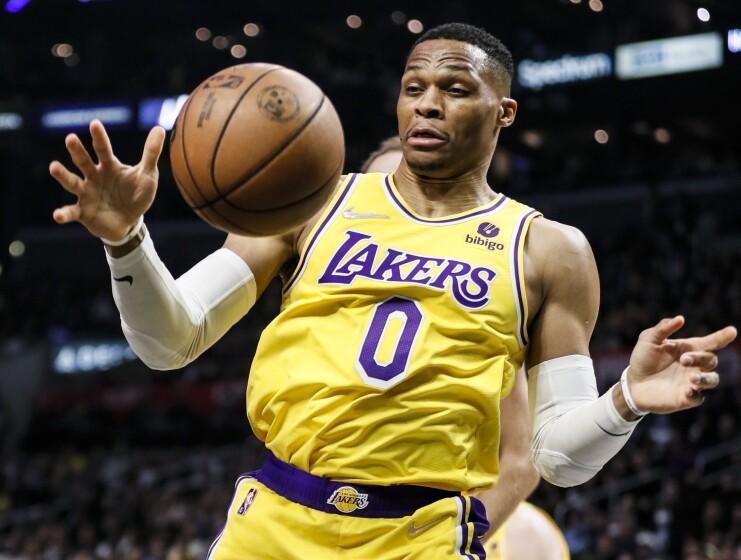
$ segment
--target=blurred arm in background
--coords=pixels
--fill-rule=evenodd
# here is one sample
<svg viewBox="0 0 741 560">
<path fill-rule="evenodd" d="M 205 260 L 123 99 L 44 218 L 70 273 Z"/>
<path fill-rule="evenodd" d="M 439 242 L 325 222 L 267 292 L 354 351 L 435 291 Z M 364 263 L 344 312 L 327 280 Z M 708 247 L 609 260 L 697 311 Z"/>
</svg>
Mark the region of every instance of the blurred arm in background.
<svg viewBox="0 0 741 560">
<path fill-rule="evenodd" d="M 502 400 L 500 406 L 501 427 L 499 477 L 498 482 L 491 488 L 480 493 L 476 496 L 485 505 L 490 526 L 490 534 L 496 531 L 516 509 L 519 503 L 526 499 L 538 485 L 540 477 L 529 459 L 530 452 L 531 430 L 528 403 L 527 382 L 524 369 L 518 371 L 515 384 L 509 396 Z"/>
</svg>

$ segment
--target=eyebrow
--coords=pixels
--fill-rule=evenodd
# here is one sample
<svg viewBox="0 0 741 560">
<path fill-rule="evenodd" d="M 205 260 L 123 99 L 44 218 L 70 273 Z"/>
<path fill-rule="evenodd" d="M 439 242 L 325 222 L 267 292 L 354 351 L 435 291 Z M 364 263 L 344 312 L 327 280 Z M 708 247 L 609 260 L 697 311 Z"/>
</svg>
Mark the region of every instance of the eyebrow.
<svg viewBox="0 0 741 560">
<path fill-rule="evenodd" d="M 447 63 L 442 66 L 443 69 L 447 69 L 455 71 L 471 72 L 473 69 L 470 65 L 466 65 L 451 63 Z M 405 71 L 416 70 L 420 70 L 424 69 L 422 65 L 416 64 L 412 64 L 406 67 Z"/>
</svg>

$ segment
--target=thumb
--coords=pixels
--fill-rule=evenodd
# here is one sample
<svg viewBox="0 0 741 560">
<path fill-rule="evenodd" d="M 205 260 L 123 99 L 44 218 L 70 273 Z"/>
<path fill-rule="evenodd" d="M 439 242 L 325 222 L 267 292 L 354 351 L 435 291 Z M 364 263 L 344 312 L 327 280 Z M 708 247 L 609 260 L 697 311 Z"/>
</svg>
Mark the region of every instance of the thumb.
<svg viewBox="0 0 741 560">
<path fill-rule="evenodd" d="M 140 164 L 145 171 L 150 172 L 156 171 L 157 163 L 162 151 L 165 137 L 166 134 L 164 128 L 155 125 L 150 131 L 144 145 L 142 158 Z"/>
<path fill-rule="evenodd" d="M 640 338 L 656 344 L 660 344 L 677 331 L 684 325 L 685 319 L 681 314 L 672 318 L 664 318 L 659 323 L 652 327 L 643 331 Z"/>
</svg>

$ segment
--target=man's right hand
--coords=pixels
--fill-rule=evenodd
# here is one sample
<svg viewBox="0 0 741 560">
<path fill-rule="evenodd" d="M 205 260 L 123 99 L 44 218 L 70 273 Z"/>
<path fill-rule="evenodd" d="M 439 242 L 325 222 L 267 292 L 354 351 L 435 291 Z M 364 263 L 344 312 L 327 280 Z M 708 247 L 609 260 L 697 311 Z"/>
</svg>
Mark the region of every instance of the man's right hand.
<svg viewBox="0 0 741 560">
<path fill-rule="evenodd" d="M 82 177 L 70 171 L 58 161 L 53 161 L 49 168 L 51 174 L 63 188 L 77 197 L 76 203 L 58 208 L 53 213 L 54 220 L 61 224 L 78 221 L 97 237 L 116 241 L 123 238 L 152 204 L 157 189 L 158 177 L 157 163 L 163 147 L 165 132 L 162 127 L 153 127 L 146 140 L 141 161 L 135 166 L 124 165 L 114 156 L 110 141 L 102 123 L 95 119 L 90 125 L 93 147 L 99 163 L 94 162 L 76 134 L 69 134 L 64 141 L 75 165 L 81 173 Z"/>
</svg>

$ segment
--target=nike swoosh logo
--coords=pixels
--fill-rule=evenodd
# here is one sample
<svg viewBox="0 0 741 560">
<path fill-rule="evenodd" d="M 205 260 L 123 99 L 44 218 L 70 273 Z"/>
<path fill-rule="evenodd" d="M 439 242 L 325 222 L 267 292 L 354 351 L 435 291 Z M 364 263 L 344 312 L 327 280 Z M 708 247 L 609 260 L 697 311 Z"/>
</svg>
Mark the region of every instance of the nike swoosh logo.
<svg viewBox="0 0 741 560">
<path fill-rule="evenodd" d="M 359 213 L 353 212 L 353 207 L 349 207 L 343 211 L 342 216 L 347 219 L 389 219 L 388 215 L 373 213 Z"/>
<path fill-rule="evenodd" d="M 127 275 L 120 278 L 113 277 L 114 280 L 118 282 L 127 282 L 131 285 L 133 285 L 133 278 L 131 275 Z"/>
<path fill-rule="evenodd" d="M 419 527 L 415 526 L 413 522 L 409 525 L 408 532 L 409 536 L 413 537 L 421 533 L 442 522 L 446 518 L 442 517 L 444 518 L 439 518 L 431 521 L 420 526 Z"/>
</svg>

